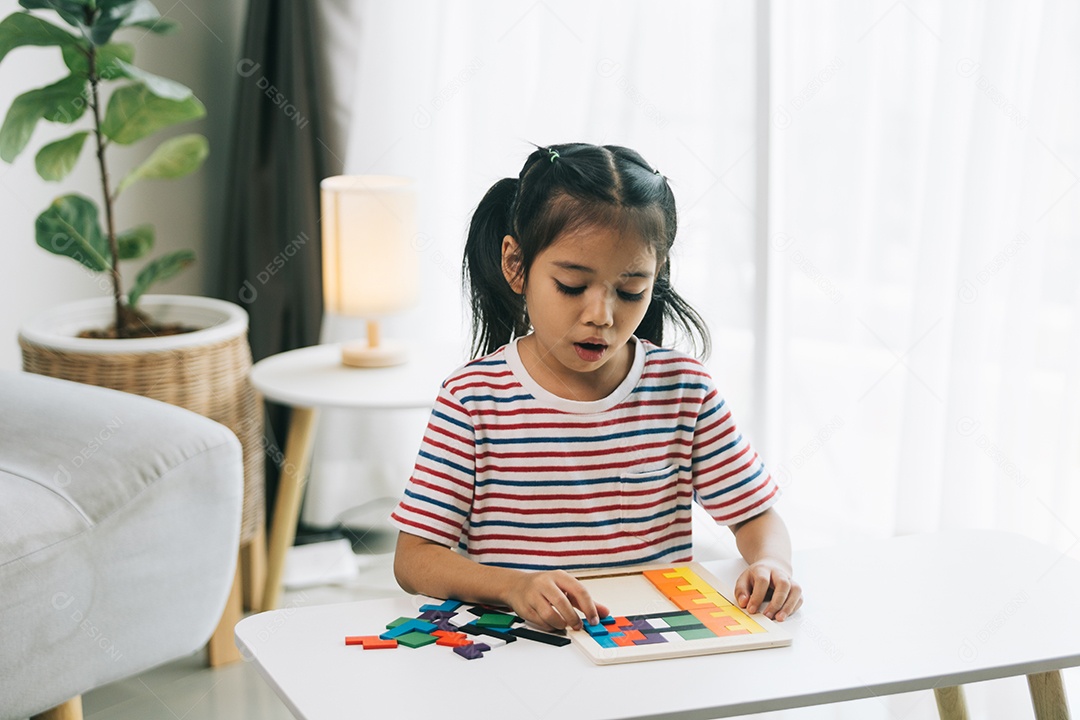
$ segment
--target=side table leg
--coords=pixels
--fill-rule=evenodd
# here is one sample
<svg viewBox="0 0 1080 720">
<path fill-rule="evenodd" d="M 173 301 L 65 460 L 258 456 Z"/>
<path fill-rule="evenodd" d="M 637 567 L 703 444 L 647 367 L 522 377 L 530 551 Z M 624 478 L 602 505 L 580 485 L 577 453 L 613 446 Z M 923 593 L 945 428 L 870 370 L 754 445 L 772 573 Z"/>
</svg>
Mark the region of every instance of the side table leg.
<svg viewBox="0 0 1080 720">
<path fill-rule="evenodd" d="M 280 597 L 282 576 L 285 556 L 295 537 L 301 499 L 310 461 L 313 442 L 313 434 L 317 412 L 314 408 L 294 408 L 291 416 L 270 536 L 266 576 L 262 600 L 261 611 L 271 610 L 277 607 Z"/>
<path fill-rule="evenodd" d="M 966 702 L 961 685 L 935 688 L 934 692 L 937 703 L 939 717 L 943 720 L 968 720 L 969 716 L 967 710 Z"/>
<path fill-rule="evenodd" d="M 1033 674 L 1027 676 L 1031 696 L 1035 714 L 1036 720 L 1069 720 L 1070 714 L 1060 671 L 1049 671 L 1049 672 Z"/>
</svg>

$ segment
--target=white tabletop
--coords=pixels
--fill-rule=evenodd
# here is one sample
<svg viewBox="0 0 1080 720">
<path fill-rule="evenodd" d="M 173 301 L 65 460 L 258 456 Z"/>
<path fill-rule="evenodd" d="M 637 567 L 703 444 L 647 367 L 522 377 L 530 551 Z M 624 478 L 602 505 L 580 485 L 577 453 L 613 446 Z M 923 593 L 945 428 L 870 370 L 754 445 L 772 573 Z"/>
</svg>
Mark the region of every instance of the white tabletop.
<svg viewBox="0 0 1080 720">
<path fill-rule="evenodd" d="M 795 634 L 792 647 L 596 667 L 574 646 L 555 648 L 523 640 L 493 650 L 480 659 L 467 662 L 444 647 L 368 651 L 342 645 L 345 635 L 377 634 L 393 618 L 416 615 L 423 599 L 411 597 L 272 611 L 247 618 L 236 626 L 236 642 L 299 719 L 316 720 L 345 717 L 472 718 L 480 716 L 586 718 L 692 718 L 723 717 L 980 681 L 1080 665 L 1080 616 L 1069 605 L 1080 589 L 1080 563 L 1024 537 L 989 531 L 961 531 L 899 538 L 795 554 L 796 572 L 807 594 L 804 607 L 784 624 Z M 729 590 L 744 564 L 734 560 L 703 563 Z"/>
<path fill-rule="evenodd" d="M 431 347 L 412 347 L 408 361 L 402 365 L 386 368 L 355 368 L 342 365 L 340 359 L 340 344 L 326 344 L 292 350 L 263 359 L 253 366 L 250 377 L 253 384 L 267 399 L 296 407 L 364 409 L 422 409 L 432 406 L 441 382 L 467 360 L 458 348 L 442 345 Z"/>
</svg>

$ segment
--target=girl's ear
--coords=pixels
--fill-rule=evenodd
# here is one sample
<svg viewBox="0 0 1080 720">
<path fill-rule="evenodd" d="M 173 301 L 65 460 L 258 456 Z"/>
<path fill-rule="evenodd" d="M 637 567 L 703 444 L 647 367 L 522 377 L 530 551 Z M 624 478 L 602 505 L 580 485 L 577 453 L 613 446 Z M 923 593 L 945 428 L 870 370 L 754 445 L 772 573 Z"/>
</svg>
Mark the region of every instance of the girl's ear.
<svg viewBox="0 0 1080 720">
<path fill-rule="evenodd" d="M 503 238 L 502 247 L 502 270 L 505 278 L 513 291 L 519 294 L 523 294 L 524 278 L 522 270 L 521 253 L 518 243 L 511 235 L 507 235 Z"/>
</svg>

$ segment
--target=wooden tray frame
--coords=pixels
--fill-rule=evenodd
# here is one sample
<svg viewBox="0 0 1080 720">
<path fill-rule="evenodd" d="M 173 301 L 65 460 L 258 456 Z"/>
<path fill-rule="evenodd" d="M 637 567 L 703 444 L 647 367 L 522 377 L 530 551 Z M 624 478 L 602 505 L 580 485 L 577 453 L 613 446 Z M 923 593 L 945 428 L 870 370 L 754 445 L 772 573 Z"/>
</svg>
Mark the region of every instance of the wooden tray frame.
<svg viewBox="0 0 1080 720">
<path fill-rule="evenodd" d="M 613 648 L 602 647 L 585 630 L 569 631 L 569 638 L 593 662 L 598 665 L 655 660 L 766 648 L 787 646 L 792 644 L 791 633 L 759 612 L 748 616 L 761 626 L 766 632 L 670 643 L 664 643 Z M 669 606 L 663 609 L 650 603 L 650 608 L 627 607 L 619 604 L 621 600 L 607 596 L 593 597 L 608 605 L 611 615 L 617 617 L 680 610 L 642 575 L 645 571 L 687 567 L 731 602 L 731 594 L 723 590 L 724 585 L 697 562 L 655 564 L 575 572 L 571 574 L 589 585 L 589 580 L 613 579 L 623 577 L 637 576 L 641 583 L 647 583 L 656 594 L 656 602 L 665 602 Z"/>
</svg>

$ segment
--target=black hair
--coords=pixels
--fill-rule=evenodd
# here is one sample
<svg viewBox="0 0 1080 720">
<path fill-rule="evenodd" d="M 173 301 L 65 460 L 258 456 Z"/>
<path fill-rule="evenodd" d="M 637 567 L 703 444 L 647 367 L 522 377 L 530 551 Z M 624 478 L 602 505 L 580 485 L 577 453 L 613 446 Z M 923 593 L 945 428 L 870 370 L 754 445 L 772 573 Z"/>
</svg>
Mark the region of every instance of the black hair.
<svg viewBox="0 0 1080 720">
<path fill-rule="evenodd" d="M 697 349 L 699 339 L 702 357 L 710 351 L 710 335 L 700 315 L 670 286 L 670 251 L 677 229 L 675 200 L 666 178 L 634 151 L 621 146 L 577 143 L 539 147 L 527 157 L 518 177 L 499 180 L 487 191 L 473 214 L 465 246 L 462 275 L 471 303 L 473 357 L 489 354 L 514 338 L 528 334 L 530 324 L 523 296 L 512 290 L 502 270 L 502 245 L 505 235 L 513 236 L 520 250 L 518 270 L 525 279 L 536 256 L 562 234 L 588 227 L 611 227 L 632 230 L 653 248 L 659 269 L 648 308 L 634 335 L 662 346 L 665 319 L 672 322 L 689 336 Z"/>
</svg>

